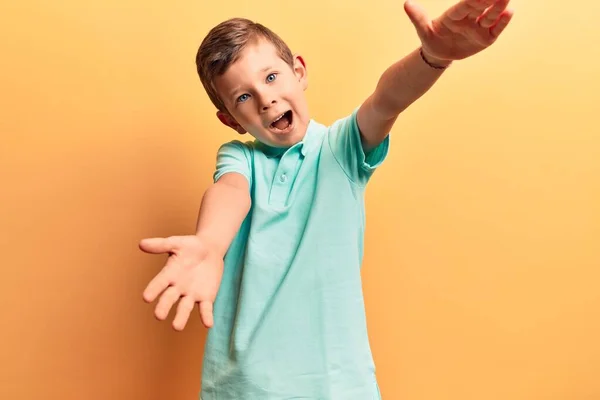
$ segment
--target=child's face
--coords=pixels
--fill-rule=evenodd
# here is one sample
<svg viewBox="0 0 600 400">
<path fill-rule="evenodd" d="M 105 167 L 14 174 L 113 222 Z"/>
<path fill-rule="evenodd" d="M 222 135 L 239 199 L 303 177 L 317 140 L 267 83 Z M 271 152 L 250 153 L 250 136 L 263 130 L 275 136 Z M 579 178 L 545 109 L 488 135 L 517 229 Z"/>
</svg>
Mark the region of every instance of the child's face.
<svg viewBox="0 0 600 400">
<path fill-rule="evenodd" d="M 221 121 L 241 134 L 248 132 L 261 142 L 274 147 L 290 147 L 303 139 L 309 122 L 308 106 L 303 92 L 307 87 L 307 76 L 305 66 L 301 57 L 295 55 L 293 68 L 280 58 L 274 46 L 266 40 L 261 40 L 253 44 L 248 44 L 237 61 L 230 66 L 226 72 L 215 80 L 215 87 L 228 112 L 218 112 L 217 115 Z"/>
</svg>

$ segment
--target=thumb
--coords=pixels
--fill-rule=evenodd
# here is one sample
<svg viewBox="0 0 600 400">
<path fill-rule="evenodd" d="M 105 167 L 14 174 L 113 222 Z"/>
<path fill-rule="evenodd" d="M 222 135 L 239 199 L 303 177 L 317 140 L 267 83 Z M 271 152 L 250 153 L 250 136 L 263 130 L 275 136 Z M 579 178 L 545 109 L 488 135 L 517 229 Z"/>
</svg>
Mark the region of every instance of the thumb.
<svg viewBox="0 0 600 400">
<path fill-rule="evenodd" d="M 424 9 L 420 5 L 415 3 L 411 0 L 406 0 L 404 4 L 404 9 L 415 28 L 420 38 L 423 39 L 428 29 L 430 21 Z"/>
<path fill-rule="evenodd" d="M 173 241 L 169 238 L 147 238 L 140 241 L 139 246 L 141 250 L 147 253 L 156 254 L 174 252 L 174 246 Z"/>
</svg>

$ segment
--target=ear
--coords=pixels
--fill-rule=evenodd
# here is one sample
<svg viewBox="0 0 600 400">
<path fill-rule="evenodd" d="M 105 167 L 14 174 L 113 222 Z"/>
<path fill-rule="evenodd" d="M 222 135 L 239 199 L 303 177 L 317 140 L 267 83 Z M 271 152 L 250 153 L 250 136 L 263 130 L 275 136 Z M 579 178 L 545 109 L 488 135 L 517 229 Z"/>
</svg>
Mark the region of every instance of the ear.
<svg viewBox="0 0 600 400">
<path fill-rule="evenodd" d="M 216 115 L 219 120 L 225 125 L 233 129 L 240 134 L 245 134 L 246 130 L 232 117 L 229 113 L 221 111 L 217 111 Z"/>
<path fill-rule="evenodd" d="M 294 72 L 301 85 L 304 91 L 308 86 L 308 80 L 306 64 L 302 56 L 298 54 L 294 54 Z"/>
</svg>

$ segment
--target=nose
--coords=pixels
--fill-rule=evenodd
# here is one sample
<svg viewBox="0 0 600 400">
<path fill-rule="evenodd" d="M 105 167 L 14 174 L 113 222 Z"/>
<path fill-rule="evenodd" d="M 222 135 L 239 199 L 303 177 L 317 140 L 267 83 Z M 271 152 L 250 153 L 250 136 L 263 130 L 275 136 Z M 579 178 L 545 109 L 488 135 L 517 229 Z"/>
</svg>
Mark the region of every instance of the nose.
<svg viewBox="0 0 600 400">
<path fill-rule="evenodd" d="M 265 102 L 263 102 L 262 110 L 265 111 L 267 111 L 272 105 L 276 104 L 276 100 L 273 99 L 273 100 Z"/>
<path fill-rule="evenodd" d="M 264 91 L 264 92 L 260 94 L 260 105 L 261 109 L 263 112 L 268 110 L 271 106 L 275 105 L 277 102 L 274 97 L 273 93 L 269 91 Z"/>
</svg>

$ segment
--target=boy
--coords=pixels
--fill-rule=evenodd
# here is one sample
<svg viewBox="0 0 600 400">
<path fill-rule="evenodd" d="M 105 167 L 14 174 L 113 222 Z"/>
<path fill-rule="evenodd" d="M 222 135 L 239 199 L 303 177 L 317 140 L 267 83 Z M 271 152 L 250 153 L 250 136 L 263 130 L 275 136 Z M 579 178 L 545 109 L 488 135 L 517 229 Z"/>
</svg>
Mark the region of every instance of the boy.
<svg viewBox="0 0 600 400">
<path fill-rule="evenodd" d="M 195 235 L 146 239 L 139 244 L 144 252 L 170 254 L 165 266 L 144 291 L 144 300 L 151 302 L 161 295 L 155 310 L 156 317 L 164 321 L 172 306 L 179 300 L 173 326 L 181 331 L 197 302 L 203 324 L 209 329 L 204 358 L 201 396 L 203 400 L 268 400 L 297 399 L 367 400 L 380 398 L 367 334 L 360 275 L 363 247 L 365 186 L 388 152 L 390 131 L 399 113 L 424 94 L 453 62 L 475 54 L 492 44 L 512 19 L 507 0 L 462 0 L 431 22 L 419 7 L 407 1 L 405 9 L 421 41 L 420 47 L 385 71 L 373 93 L 351 114 L 326 127 L 310 119 L 304 92 L 307 87 L 307 70 L 302 56 L 292 54 L 283 41 L 267 28 L 244 19 L 230 19 L 213 28 L 199 47 L 196 61 L 201 82 L 216 107 L 219 121 L 241 134 L 248 133 L 256 139 L 252 142 L 231 141 L 219 148 L 214 183 L 203 195 Z"/>
</svg>

